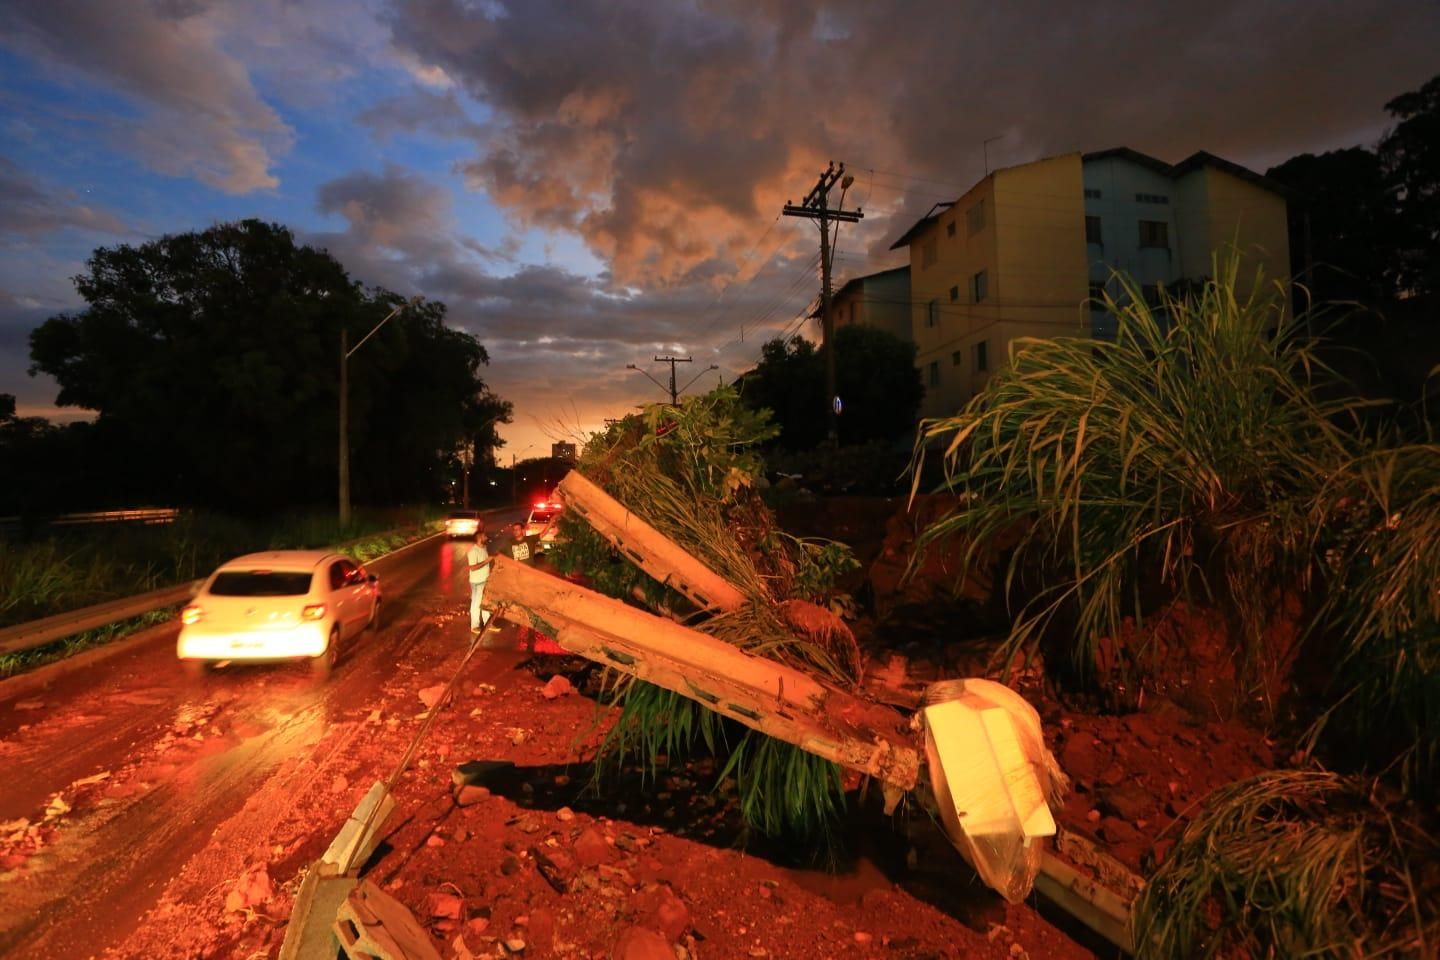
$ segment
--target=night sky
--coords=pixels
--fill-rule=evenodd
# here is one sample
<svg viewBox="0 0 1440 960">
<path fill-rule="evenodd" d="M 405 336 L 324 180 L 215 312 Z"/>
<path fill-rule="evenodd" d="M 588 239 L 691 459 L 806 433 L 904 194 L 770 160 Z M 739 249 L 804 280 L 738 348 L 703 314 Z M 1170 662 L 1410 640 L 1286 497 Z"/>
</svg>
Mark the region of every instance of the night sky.
<svg viewBox="0 0 1440 960">
<path fill-rule="evenodd" d="M 534 456 L 664 393 L 625 364 L 637 363 L 664 379 L 654 353 L 695 356 L 681 383 L 713 362 L 727 378 L 754 364 L 764 340 L 792 328 L 819 286 L 813 226 L 777 216 L 782 203 L 803 198 L 828 160 L 844 161 L 857 178 L 846 203 L 865 207 L 866 221 L 840 233 L 837 280 L 906 262 L 886 247 L 936 200 L 953 199 L 982 175 L 984 140 L 992 168 L 1072 151 L 1125 145 L 1173 162 L 1202 148 L 1260 171 L 1297 153 L 1376 142 L 1387 123 L 1383 103 L 1440 73 L 1440 5 L 1433 0 L 1071 4 L 756 0 L 602 2 L 598 0 L 0 0 L 0 391 L 17 394 L 22 415 L 56 415 L 54 382 L 26 376 L 28 331 L 49 316 L 81 305 L 70 281 L 92 249 L 252 216 L 278 221 L 337 256 L 356 280 L 447 302 L 452 323 L 476 335 L 492 357 L 485 380 L 516 407 L 502 455 Z"/>
</svg>

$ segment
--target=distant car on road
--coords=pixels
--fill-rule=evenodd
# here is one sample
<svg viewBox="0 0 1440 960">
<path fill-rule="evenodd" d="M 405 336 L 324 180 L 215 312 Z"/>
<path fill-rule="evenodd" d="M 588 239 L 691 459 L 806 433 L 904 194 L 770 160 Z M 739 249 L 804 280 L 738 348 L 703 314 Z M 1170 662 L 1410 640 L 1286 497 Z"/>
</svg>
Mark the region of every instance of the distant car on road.
<svg viewBox="0 0 1440 960">
<path fill-rule="evenodd" d="M 473 538 L 480 527 L 480 515 L 478 511 L 468 510 L 452 511 L 445 520 L 445 532 L 448 537 L 460 537 Z"/>
<path fill-rule="evenodd" d="M 559 518 L 564 509 L 563 504 L 557 500 L 536 502 L 527 520 L 524 533 L 526 537 L 539 537 L 538 546 L 541 551 L 547 551 L 553 546 L 557 538 Z"/>
<path fill-rule="evenodd" d="M 378 624 L 381 601 L 379 578 L 350 558 L 323 551 L 273 551 L 243 556 L 225 563 L 209 577 L 191 603 L 182 610 L 177 655 L 191 673 L 202 674 L 217 661 L 270 662 L 307 658 L 315 675 L 328 678 L 337 660 L 339 645 Z"/>
</svg>

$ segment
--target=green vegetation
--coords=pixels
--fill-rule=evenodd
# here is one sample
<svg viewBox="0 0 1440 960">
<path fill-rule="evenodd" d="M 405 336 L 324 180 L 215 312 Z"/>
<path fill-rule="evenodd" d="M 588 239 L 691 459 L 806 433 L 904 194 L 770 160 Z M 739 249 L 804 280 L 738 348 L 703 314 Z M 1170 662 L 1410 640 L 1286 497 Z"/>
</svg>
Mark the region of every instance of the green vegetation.
<svg viewBox="0 0 1440 960">
<path fill-rule="evenodd" d="M 1358 957 L 1433 956 L 1440 947 L 1440 918 L 1419 906 L 1420 866 L 1440 859 L 1440 842 L 1409 820 L 1396 817 L 1371 783 L 1320 772 L 1283 771 L 1266 773 L 1219 790 L 1206 801 L 1137 902 L 1135 940 L 1140 958 L 1279 957 L 1348 958 Z"/>
<path fill-rule="evenodd" d="M 509 420 L 510 405 L 491 393 L 480 376 L 489 354 L 473 336 L 448 326 L 443 302 L 413 303 L 383 288 L 363 288 L 327 252 L 298 243 L 287 227 L 248 219 L 130 245 L 96 248 L 74 281 L 85 308 L 48 319 L 30 334 L 30 363 L 59 383 L 58 404 L 95 411 L 95 420 L 62 426 L 16 416 L 0 402 L 0 513 L 35 517 L 72 510 L 144 503 L 198 507 L 255 517 L 328 500 L 336 482 L 341 337 L 356 351 L 347 364 L 350 445 L 357 505 L 436 501 L 460 474 L 455 452 L 464 449 L 484 464 L 497 441 L 495 424 Z M 360 348 L 359 343 L 397 307 L 403 307 Z"/>
<path fill-rule="evenodd" d="M 833 595 L 833 577 L 855 563 L 847 548 L 832 542 L 796 539 L 778 528 L 753 485 L 761 467 L 756 447 L 775 433 L 766 413 L 746 409 L 732 390 L 721 388 L 704 396 L 687 399 L 678 407 L 656 404 L 620 421 L 586 445 L 578 466 L 580 472 L 739 587 L 752 601 L 741 610 L 713 617 L 702 617 L 682 596 L 661 586 L 619 555 L 583 521 L 562 520 L 562 544 L 553 555 L 560 570 L 587 575 L 597 590 L 681 617 L 691 627 L 773 659 L 799 664 L 842 685 L 854 682 L 858 665 L 852 644 L 796 635 L 775 610 L 777 602 L 799 598 L 825 605 L 843 599 Z M 841 778 L 835 765 L 727 720 L 689 700 L 640 681 L 620 677 L 610 685 L 623 711 L 602 745 L 598 772 L 636 761 L 652 775 L 662 762 L 701 747 L 725 759 L 717 783 L 734 776 L 746 824 L 763 832 L 800 838 L 823 837 L 843 805 Z"/>
<path fill-rule="evenodd" d="M 984 392 L 953 417 L 923 423 L 915 461 L 943 449 L 944 490 L 956 495 L 956 509 L 926 530 L 923 541 L 962 537 L 967 571 L 983 573 L 998 545 L 1015 544 L 1000 579 L 1015 616 L 1007 642 L 1011 652 L 1043 650 L 1052 675 L 1071 662 L 1094 684 L 1097 653 L 1109 638 L 1131 637 L 1132 669 L 1146 666 L 1146 625 L 1178 599 L 1218 612 L 1243 679 L 1290 667 L 1267 643 L 1286 596 L 1299 596 L 1302 646 L 1283 713 L 1309 732 L 1303 743 L 1314 757 L 1352 775 L 1282 770 L 1219 792 L 1207 801 L 1135 910 L 1142 956 L 1349 956 L 1434 951 L 1437 879 L 1408 866 L 1436 852 L 1398 812 L 1400 795 L 1424 801 L 1436 795 L 1440 755 L 1440 446 L 1398 442 L 1395 427 L 1362 428 L 1376 405 L 1355 398 L 1316 357 L 1321 346 L 1287 315 L 1278 286 L 1239 298 L 1233 260 L 1189 294 L 1146 307 L 1133 283 L 1126 302 L 1105 304 L 1119 318 L 1117 340 L 1023 340 Z"/>
<path fill-rule="evenodd" d="M 947 490 L 959 496 L 958 508 L 924 533 L 922 544 L 962 532 L 968 540 L 967 564 L 980 563 L 988 543 L 1006 534 L 1019 537 L 1004 579 L 1019 607 L 1009 644 L 1032 651 L 1050 626 L 1074 628 L 1060 639 L 1082 671 L 1092 665 L 1100 638 L 1119 636 L 1126 617 L 1138 622 L 1175 596 L 1193 596 L 1222 610 L 1247 656 L 1258 659 L 1268 610 L 1282 591 L 1305 585 L 1310 558 L 1309 522 L 1317 477 L 1329 476 L 1344 461 L 1351 444 L 1341 425 L 1353 402 L 1323 399 L 1324 371 L 1315 359 L 1314 345 L 1285 313 L 1284 290 L 1256 279 L 1252 297 L 1236 298 L 1234 262 L 1217 265 L 1220 276 L 1183 300 L 1166 295 L 1157 307 L 1146 305 L 1136 285 L 1124 279 L 1127 303 L 1106 302 L 1119 321 L 1115 342 L 1065 338 L 1020 342 L 1010 364 L 956 416 L 922 423 L 918 457 L 932 444 L 944 443 Z M 1021 598 L 1021 587 L 1043 583 Z"/>
<path fill-rule="evenodd" d="M 418 509 L 405 513 L 361 513 L 351 527 L 341 531 L 332 515 L 304 514 L 278 518 L 265 526 L 216 515 L 185 513 L 173 524 L 140 526 L 128 524 L 96 525 L 34 543 L 6 543 L 0 554 L 0 627 L 200 579 L 226 560 L 245 553 L 269 549 L 301 549 L 348 543 L 347 552 L 364 561 L 404 543 L 403 535 L 373 536 L 403 528 L 424 530 L 433 518 L 433 510 Z"/>
</svg>

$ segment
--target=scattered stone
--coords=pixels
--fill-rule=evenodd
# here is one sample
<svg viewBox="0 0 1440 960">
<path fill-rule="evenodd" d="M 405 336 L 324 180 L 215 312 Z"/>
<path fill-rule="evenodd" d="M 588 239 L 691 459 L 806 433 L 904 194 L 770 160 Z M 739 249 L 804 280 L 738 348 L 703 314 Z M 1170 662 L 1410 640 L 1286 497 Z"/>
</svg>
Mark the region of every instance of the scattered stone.
<svg viewBox="0 0 1440 960">
<path fill-rule="evenodd" d="M 419 698 L 427 709 L 432 710 L 439 704 L 445 693 L 446 689 L 446 685 L 442 684 L 433 685 L 419 690 L 417 694 Z"/>
<path fill-rule="evenodd" d="M 675 954 L 667 940 L 659 933 L 640 926 L 630 926 L 621 932 L 611 951 L 611 960 L 675 960 Z"/>
<path fill-rule="evenodd" d="M 463 905 L 461 898 L 453 894 L 442 892 L 434 892 L 427 895 L 427 903 L 430 917 L 446 919 L 461 920 Z"/>
<path fill-rule="evenodd" d="M 348 778 L 343 775 L 336 775 L 333 779 L 331 785 L 331 791 L 337 793 L 343 793 L 348 790 L 349 786 Z"/>
<path fill-rule="evenodd" d="M 1009 952 L 1011 957 L 1017 960 L 1028 960 L 1028 952 L 1018 943 L 1012 943 Z"/>
<path fill-rule="evenodd" d="M 1098 805 L 1103 812 L 1132 822 L 1145 818 L 1155 810 L 1155 802 L 1150 793 L 1132 780 L 1104 791 Z"/>
<path fill-rule="evenodd" d="M 526 733 L 523 729 L 517 728 L 513 728 L 510 733 L 509 738 L 514 745 L 520 745 L 526 738 Z"/>
<path fill-rule="evenodd" d="M 622 833 L 614 840 L 614 846 L 623 852 L 630 853 L 636 853 L 641 847 L 633 836 L 627 833 Z"/>
<path fill-rule="evenodd" d="M 61 795 L 57 794 L 51 800 L 45 810 L 45 819 L 53 819 L 68 813 L 71 809 L 70 805 L 66 803 Z"/>
<path fill-rule="evenodd" d="M 226 912 L 245 912 L 268 902 L 273 895 L 273 887 L 265 865 L 261 864 L 253 868 L 241 877 L 226 896 L 225 906 Z"/>
<path fill-rule="evenodd" d="M 615 856 L 613 848 L 607 843 L 602 835 L 593 828 L 586 828 L 574 842 L 573 851 L 576 861 L 583 866 L 595 866 L 599 864 L 611 862 Z"/>
<path fill-rule="evenodd" d="M 1100 810 L 1092 808 L 1086 815 L 1087 819 L 1090 823 L 1098 823 L 1102 816 Z"/>
<path fill-rule="evenodd" d="M 491 792 L 487 787 L 467 784 L 460 787 L 456 795 L 456 803 L 462 807 L 472 806 L 490 798 Z"/>
<path fill-rule="evenodd" d="M 691 917 L 688 908 L 669 885 L 659 884 L 645 889 L 636 900 L 640 911 L 642 922 L 664 934 L 672 943 L 681 939 L 691 926 Z"/>
<path fill-rule="evenodd" d="M 554 785 L 561 786 L 569 785 L 570 777 L 564 774 L 559 774 L 554 777 Z"/>
<path fill-rule="evenodd" d="M 553 700 L 574 693 L 574 688 L 568 678 L 562 674 L 555 674 L 542 689 L 541 694 L 546 700 Z"/>
<path fill-rule="evenodd" d="M 873 940 L 873 935 L 867 932 L 861 931 L 856 931 L 853 936 L 855 943 L 861 946 L 868 946 Z"/>
<path fill-rule="evenodd" d="M 501 873 L 506 876 L 512 876 L 521 871 L 521 864 L 519 859 L 513 855 L 507 855 L 502 861 L 500 867 Z"/>
<path fill-rule="evenodd" d="M 560 893 L 569 893 L 576 868 L 575 860 L 563 850 L 538 847 L 529 848 L 529 853 L 536 863 L 538 871 L 554 890 Z"/>
<path fill-rule="evenodd" d="M 524 952 L 526 948 L 526 944 L 523 939 L 515 938 L 508 938 L 503 941 L 503 945 L 506 951 L 511 954 L 519 954 Z"/>
<path fill-rule="evenodd" d="M 444 838 L 438 834 L 431 834 L 426 841 L 426 846 L 433 848 L 442 847 L 446 844 Z"/>
<path fill-rule="evenodd" d="M 557 819 L 562 822 L 569 822 L 575 820 L 575 813 L 567 806 L 563 806 L 557 810 L 556 815 Z"/>
<path fill-rule="evenodd" d="M 1102 821 L 1099 831 L 1101 838 L 1112 844 L 1127 844 L 1140 839 L 1139 831 L 1128 822 L 1112 817 L 1107 817 Z"/>
<path fill-rule="evenodd" d="M 1124 767 L 1118 763 L 1110 763 L 1097 778 L 1097 782 L 1103 787 L 1113 787 L 1125 781 L 1129 775 Z"/>
</svg>

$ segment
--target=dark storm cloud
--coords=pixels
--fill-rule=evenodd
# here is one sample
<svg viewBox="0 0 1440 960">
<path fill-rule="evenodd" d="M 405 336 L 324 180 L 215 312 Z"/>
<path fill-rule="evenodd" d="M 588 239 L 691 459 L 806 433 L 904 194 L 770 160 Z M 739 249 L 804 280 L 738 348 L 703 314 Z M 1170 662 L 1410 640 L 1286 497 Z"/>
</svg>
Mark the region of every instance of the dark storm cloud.
<svg viewBox="0 0 1440 960">
<path fill-rule="evenodd" d="M 52 189 L 5 158 L 0 156 L 0 244 L 4 243 L 4 236 L 18 234 L 32 237 L 67 228 L 116 234 L 127 231 L 116 216 L 108 211 L 81 203 L 73 192 Z"/>
<path fill-rule="evenodd" d="M 982 174 L 981 143 L 988 138 L 992 167 L 1059 153 L 1125 144 L 1173 160 L 1202 148 L 1256 166 L 1299 150 L 1345 144 L 1376 129 L 1386 99 L 1429 78 L 1440 39 L 1440 7 L 1430 1 L 1263 4 L 1238 0 L 1153 4 L 1105 2 L 1066 8 L 1036 1 L 1005 4 L 839 0 L 820 11 L 786 0 L 736 0 L 705 4 L 537 0 L 484 7 L 455 0 L 397 0 L 391 20 L 394 43 L 421 63 L 433 65 L 494 112 L 492 133 L 463 171 L 521 223 L 578 230 L 621 282 L 652 284 L 692 281 L 711 259 L 758 232 L 781 200 L 804 193 L 826 158 L 959 186 L 881 177 L 870 186 L 870 209 L 894 219 L 880 228 L 874 218 L 857 233 L 863 248 L 877 250 L 940 195 L 952 197 Z"/>
<path fill-rule="evenodd" d="M 107 0 L 46 0 L 42 3 L 13 3 L 0 6 L 0 42 L 52 68 L 58 67 L 127 95 L 143 111 L 140 123 L 113 123 L 112 136 L 142 156 L 156 170 L 174 176 L 192 176 L 213 187 L 235 194 L 277 185 L 270 168 L 276 154 L 289 148 L 292 132 L 254 90 L 246 66 L 219 47 L 207 17 L 213 6 L 197 2 L 111 2 Z"/>
</svg>

